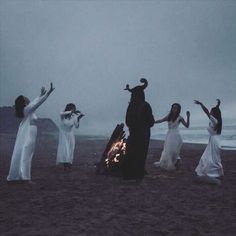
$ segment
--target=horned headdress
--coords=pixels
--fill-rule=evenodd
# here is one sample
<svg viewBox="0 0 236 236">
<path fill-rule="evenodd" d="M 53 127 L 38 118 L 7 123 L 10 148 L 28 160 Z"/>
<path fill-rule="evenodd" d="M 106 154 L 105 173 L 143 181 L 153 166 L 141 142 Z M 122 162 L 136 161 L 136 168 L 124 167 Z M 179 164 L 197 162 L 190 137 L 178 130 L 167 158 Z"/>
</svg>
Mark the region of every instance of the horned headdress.
<svg viewBox="0 0 236 236">
<path fill-rule="evenodd" d="M 127 90 L 132 93 L 135 92 L 144 90 L 147 86 L 148 85 L 148 81 L 144 78 L 142 78 L 141 77 L 140 82 L 144 84 L 142 85 L 140 85 L 135 87 L 131 89 L 130 90 L 129 84 L 127 84 L 125 90 Z"/>
<path fill-rule="evenodd" d="M 139 85 L 131 89 L 129 85 L 130 84 L 127 84 L 125 90 L 130 91 L 132 95 L 131 96 L 131 101 L 145 101 L 145 96 L 144 91 L 148 85 L 148 81 L 144 78 L 142 78 L 141 77 L 140 82 L 144 84 L 143 85 Z"/>
</svg>

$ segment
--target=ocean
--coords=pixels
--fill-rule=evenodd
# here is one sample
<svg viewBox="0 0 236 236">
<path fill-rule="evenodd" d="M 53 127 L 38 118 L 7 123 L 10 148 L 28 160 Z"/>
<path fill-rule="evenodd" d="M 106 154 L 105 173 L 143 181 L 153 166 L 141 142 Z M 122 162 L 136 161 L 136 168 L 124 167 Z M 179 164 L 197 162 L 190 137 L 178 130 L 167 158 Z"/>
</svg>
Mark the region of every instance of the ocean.
<svg viewBox="0 0 236 236">
<path fill-rule="evenodd" d="M 182 127 L 179 129 L 184 143 L 194 143 L 207 144 L 209 139 L 209 134 L 207 130 L 207 127 L 203 127 L 199 126 L 198 127 L 182 128 Z M 222 131 L 220 138 L 221 142 L 220 140 L 221 149 L 230 150 L 236 150 L 236 125 L 225 125 L 227 126 L 223 126 Z M 160 128 L 155 128 L 155 129 L 152 133 L 152 137 L 153 139 L 164 140 L 167 132 L 167 128 L 159 127 Z"/>
</svg>

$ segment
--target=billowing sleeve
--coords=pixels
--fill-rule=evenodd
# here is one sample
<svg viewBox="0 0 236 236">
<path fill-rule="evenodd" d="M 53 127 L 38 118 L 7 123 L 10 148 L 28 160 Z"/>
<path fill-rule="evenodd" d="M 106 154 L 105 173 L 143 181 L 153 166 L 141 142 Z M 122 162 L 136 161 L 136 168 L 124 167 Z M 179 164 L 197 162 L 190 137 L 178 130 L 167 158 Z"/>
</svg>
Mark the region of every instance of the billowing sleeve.
<svg viewBox="0 0 236 236">
<path fill-rule="evenodd" d="M 44 95 L 36 98 L 27 105 L 24 109 L 24 115 L 26 116 L 31 113 L 32 113 L 47 99 L 48 95 L 47 93 Z"/>
</svg>

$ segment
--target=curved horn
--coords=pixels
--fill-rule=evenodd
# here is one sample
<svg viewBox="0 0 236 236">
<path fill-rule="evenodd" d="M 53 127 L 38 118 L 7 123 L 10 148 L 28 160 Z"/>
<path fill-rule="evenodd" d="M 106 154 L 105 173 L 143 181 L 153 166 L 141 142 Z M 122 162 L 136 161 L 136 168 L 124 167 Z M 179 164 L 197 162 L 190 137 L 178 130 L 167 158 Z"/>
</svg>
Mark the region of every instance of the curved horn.
<svg viewBox="0 0 236 236">
<path fill-rule="evenodd" d="M 128 90 L 129 92 L 133 92 L 132 91 L 129 86 L 129 84 L 126 84 L 126 88 L 123 90 Z"/>
<path fill-rule="evenodd" d="M 216 99 L 217 103 L 216 107 L 219 108 L 219 107 L 221 103 L 220 99 Z"/>
<path fill-rule="evenodd" d="M 148 86 L 148 82 L 147 79 L 143 78 L 142 79 L 141 77 L 140 82 L 143 83 L 142 88 L 144 89 Z"/>
</svg>

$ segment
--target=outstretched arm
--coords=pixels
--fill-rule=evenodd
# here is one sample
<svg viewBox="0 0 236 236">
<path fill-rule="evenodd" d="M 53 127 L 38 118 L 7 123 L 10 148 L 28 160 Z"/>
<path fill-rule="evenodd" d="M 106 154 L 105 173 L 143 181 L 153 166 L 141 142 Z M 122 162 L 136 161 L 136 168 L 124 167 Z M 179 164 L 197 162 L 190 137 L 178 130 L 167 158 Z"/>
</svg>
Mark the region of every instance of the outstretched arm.
<svg viewBox="0 0 236 236">
<path fill-rule="evenodd" d="M 187 120 L 186 122 L 183 117 L 181 117 L 180 122 L 187 128 L 189 128 L 190 122 L 190 112 L 188 111 L 186 112 Z"/>
<path fill-rule="evenodd" d="M 210 113 L 206 107 L 199 101 L 198 100 L 194 100 L 195 104 L 200 105 L 202 109 L 208 117 L 209 119 L 210 117 Z"/>
<path fill-rule="evenodd" d="M 47 92 L 44 87 L 41 88 L 41 92 L 40 96 L 35 99 L 27 105 L 24 109 L 24 111 L 25 115 L 26 115 L 35 111 L 47 98 L 52 92 L 55 88 L 53 88 L 53 84 L 51 82 L 50 84 L 50 88 Z"/>
<path fill-rule="evenodd" d="M 168 121 L 168 115 L 163 118 L 155 121 L 155 124 L 164 122 Z"/>
<path fill-rule="evenodd" d="M 71 115 L 72 115 L 72 111 L 63 111 L 65 112 L 61 112 L 60 115 L 61 119 L 64 119 L 66 117 L 64 116 Z"/>
</svg>

